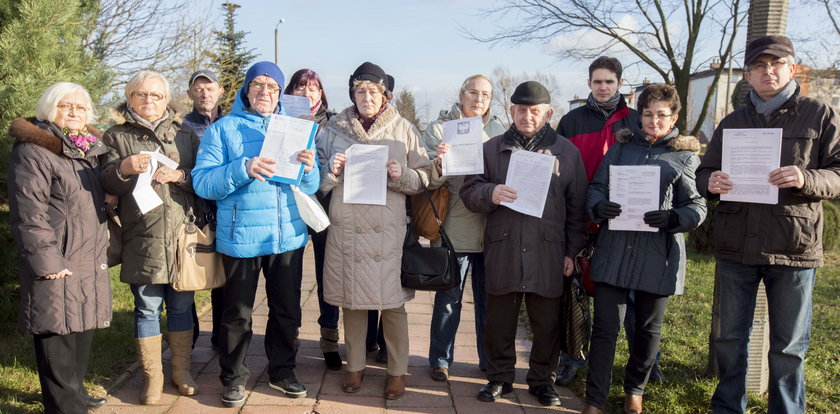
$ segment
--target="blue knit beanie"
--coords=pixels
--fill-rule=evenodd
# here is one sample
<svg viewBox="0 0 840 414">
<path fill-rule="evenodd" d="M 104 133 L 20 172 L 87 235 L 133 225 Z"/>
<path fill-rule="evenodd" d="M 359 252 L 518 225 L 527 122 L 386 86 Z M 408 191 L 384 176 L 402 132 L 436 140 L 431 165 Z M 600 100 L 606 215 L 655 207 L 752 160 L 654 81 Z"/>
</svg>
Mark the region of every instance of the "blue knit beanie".
<svg viewBox="0 0 840 414">
<path fill-rule="evenodd" d="M 250 103 L 247 97 L 248 93 L 248 87 L 253 79 L 263 75 L 271 78 L 276 81 L 282 92 L 282 88 L 285 83 L 284 75 L 279 67 L 272 62 L 266 61 L 262 61 L 254 64 L 247 70 L 243 86 L 243 94 L 242 99 L 246 107 L 250 107 Z"/>
</svg>

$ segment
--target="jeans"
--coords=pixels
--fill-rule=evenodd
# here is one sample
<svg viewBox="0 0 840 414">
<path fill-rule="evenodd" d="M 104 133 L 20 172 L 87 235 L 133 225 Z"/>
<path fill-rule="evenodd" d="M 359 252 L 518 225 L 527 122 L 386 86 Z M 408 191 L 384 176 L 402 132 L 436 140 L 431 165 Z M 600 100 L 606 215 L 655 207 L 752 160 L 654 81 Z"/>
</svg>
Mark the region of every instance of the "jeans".
<svg viewBox="0 0 840 414">
<path fill-rule="evenodd" d="M 134 296 L 135 338 L 145 338 L 161 334 L 160 325 L 160 318 L 163 311 L 163 305 L 166 304 L 167 322 L 167 328 L 169 332 L 176 332 L 193 330 L 193 324 L 192 307 L 194 303 L 194 292 L 181 292 L 174 290 L 170 284 L 131 284 L 130 289 Z"/>
<path fill-rule="evenodd" d="M 712 413 L 745 413 L 747 404 L 746 383 L 749 337 L 751 331 L 759 282 L 763 280 L 766 288 L 770 331 L 768 398 L 768 413 L 803 413 L 805 409 L 804 365 L 806 352 L 809 346 L 812 315 L 812 296 L 816 269 L 771 265 L 749 265 L 718 259 L 720 302 L 720 335 L 714 343 L 719 373 L 719 381 L 711 402 Z"/>
<path fill-rule="evenodd" d="M 460 322 L 460 317 L 462 306 L 462 300 L 469 268 L 472 266 L 471 280 L 474 300 L 476 340 L 480 369 L 485 370 L 485 361 L 483 337 L 484 333 L 486 305 L 484 259 L 482 253 L 458 254 L 458 262 L 460 266 L 461 283 L 459 288 L 436 292 L 430 330 L 429 364 L 433 368 L 447 368 L 453 364 L 455 338 Z"/>
</svg>

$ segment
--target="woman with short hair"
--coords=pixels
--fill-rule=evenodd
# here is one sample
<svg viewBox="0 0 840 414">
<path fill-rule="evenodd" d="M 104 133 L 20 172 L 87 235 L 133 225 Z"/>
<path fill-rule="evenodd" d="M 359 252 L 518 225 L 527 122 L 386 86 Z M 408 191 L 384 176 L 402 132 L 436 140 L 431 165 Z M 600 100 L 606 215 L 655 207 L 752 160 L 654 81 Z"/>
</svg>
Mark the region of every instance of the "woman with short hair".
<svg viewBox="0 0 840 414">
<path fill-rule="evenodd" d="M 105 405 L 105 399 L 89 397 L 83 383 L 89 361 L 94 329 L 110 327 L 112 317 L 110 281 L 107 263 L 108 232 L 104 202 L 105 192 L 100 181 L 98 156 L 108 151 L 100 139 L 100 133 L 91 125 L 96 119 L 90 96 L 82 86 L 67 82 L 59 82 L 49 87 L 41 96 L 37 104 L 34 118 L 17 118 L 13 122 L 8 134 L 15 139 L 9 162 L 8 189 L 11 227 L 19 249 L 20 305 L 19 331 L 34 336 L 34 347 L 45 413 L 81 414 Z"/>
<path fill-rule="evenodd" d="M 111 149 L 103 158 L 102 180 L 106 190 L 120 198 L 118 214 L 122 225 L 122 262 L 120 281 L 129 284 L 134 298 L 135 336 L 144 375 L 144 386 L 140 396 L 140 404 L 155 404 L 160 400 L 164 381 L 161 359 L 161 341 L 160 320 L 165 304 L 167 317 L 168 342 L 172 355 L 172 382 L 182 395 L 193 395 L 199 390 L 190 373 L 193 324 L 192 311 L 194 292 L 177 292 L 171 285 L 177 276 L 175 268 L 175 250 L 179 229 L 191 208 L 199 217 L 190 174 L 200 140 L 190 128 L 184 128 L 176 111 L 170 105 L 170 90 L 168 81 L 158 72 L 141 71 L 130 78 L 125 89 L 126 102 L 116 107 L 117 124 L 106 131 L 104 141 Z M 144 212 L 133 194 L 141 174 L 151 174 L 151 190 L 161 199 L 161 204 Z M 153 172 L 151 155 L 142 152 L 157 152 L 178 163 L 178 168 L 173 169 L 161 164 Z"/>
</svg>

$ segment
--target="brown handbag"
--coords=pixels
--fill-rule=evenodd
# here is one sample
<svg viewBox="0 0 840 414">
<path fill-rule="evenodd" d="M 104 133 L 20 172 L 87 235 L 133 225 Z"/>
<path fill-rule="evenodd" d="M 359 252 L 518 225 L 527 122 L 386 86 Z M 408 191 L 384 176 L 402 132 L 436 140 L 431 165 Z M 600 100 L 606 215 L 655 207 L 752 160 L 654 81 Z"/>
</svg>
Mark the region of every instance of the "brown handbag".
<svg viewBox="0 0 840 414">
<path fill-rule="evenodd" d="M 224 286 L 226 279 L 225 273 L 222 263 L 221 255 L 215 250 L 215 233 L 210 224 L 206 224 L 202 229 L 196 223 L 196 219 L 191 209 L 177 233 L 176 259 L 175 263 L 177 275 L 172 285 L 176 291 L 188 291 L 207 290 Z"/>
<path fill-rule="evenodd" d="M 417 195 L 411 196 L 412 224 L 414 231 L 418 236 L 423 237 L 429 240 L 437 240 L 440 236 L 440 223 L 444 222 L 447 214 L 450 195 L 448 188 L 444 185 L 435 190 L 429 192 L 431 196 L 431 202 L 438 213 L 439 217 L 439 221 L 437 220 L 427 195 L 423 193 Z"/>
</svg>

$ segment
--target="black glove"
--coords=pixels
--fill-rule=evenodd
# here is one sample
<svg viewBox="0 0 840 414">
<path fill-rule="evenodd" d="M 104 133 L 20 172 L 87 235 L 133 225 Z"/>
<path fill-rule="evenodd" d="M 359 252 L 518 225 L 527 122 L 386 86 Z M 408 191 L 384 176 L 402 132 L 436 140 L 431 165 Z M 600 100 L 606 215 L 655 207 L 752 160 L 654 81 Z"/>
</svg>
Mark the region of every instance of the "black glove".
<svg viewBox="0 0 840 414">
<path fill-rule="evenodd" d="M 649 225 L 656 228 L 664 228 L 673 227 L 678 224 L 678 218 L 676 213 L 672 210 L 655 210 L 644 213 L 644 222 Z"/>
<path fill-rule="evenodd" d="M 620 204 L 614 202 L 608 201 L 602 201 L 595 206 L 593 210 L 596 218 L 605 219 L 611 219 L 616 217 L 621 214 L 621 208 Z"/>
</svg>

